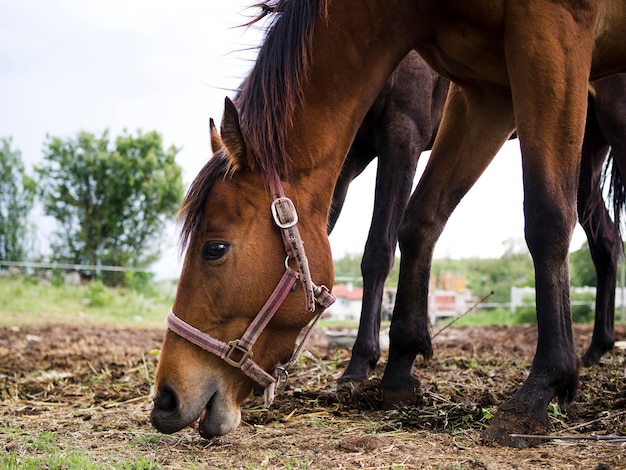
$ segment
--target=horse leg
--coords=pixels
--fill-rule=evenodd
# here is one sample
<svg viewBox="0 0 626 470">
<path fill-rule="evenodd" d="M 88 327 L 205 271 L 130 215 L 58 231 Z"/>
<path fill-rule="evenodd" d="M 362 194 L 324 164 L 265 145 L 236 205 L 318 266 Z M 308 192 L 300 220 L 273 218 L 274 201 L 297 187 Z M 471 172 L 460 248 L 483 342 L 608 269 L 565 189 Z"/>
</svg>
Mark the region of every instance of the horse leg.
<svg viewBox="0 0 626 470">
<path fill-rule="evenodd" d="M 361 266 L 364 288 L 364 294 L 359 327 L 349 364 L 338 382 L 358 382 L 367 380 L 380 358 L 380 345 L 379 341 L 383 292 L 386 279 L 394 263 L 398 227 L 409 197 L 415 174 L 417 162 L 422 152 L 429 147 L 439 125 L 448 88 L 448 82 L 435 74 L 416 52 L 410 52 L 390 77 L 386 85 L 369 112 L 363 127 L 369 130 L 369 139 L 378 155 L 378 165 L 373 216 Z"/>
<path fill-rule="evenodd" d="M 588 366 L 599 362 L 601 356 L 612 348 L 614 341 L 615 293 L 618 262 L 623 253 L 620 229 L 621 214 L 624 209 L 624 188 L 622 175 L 626 175 L 626 143 L 624 139 L 626 132 L 626 106 L 624 99 L 626 88 L 626 74 L 621 74 L 594 81 L 595 96 L 592 101 L 593 120 L 596 139 L 611 147 L 611 157 L 613 168 L 610 194 L 613 200 L 615 222 L 611 221 L 603 203 L 595 204 L 600 214 L 596 216 L 597 221 L 588 221 L 594 224 L 592 232 L 595 243 L 590 240 L 590 247 L 596 268 L 597 278 L 596 313 L 592 339 L 589 348 L 582 358 L 584 366 Z M 596 165 L 601 166 L 607 147 L 602 147 L 597 152 L 605 152 L 595 158 L 603 157 Z M 597 188 L 597 198 L 601 198 L 600 188 Z M 585 144 L 582 151 L 585 159 Z"/>
<path fill-rule="evenodd" d="M 580 157 L 587 107 L 587 93 L 593 38 L 593 13 L 584 9 L 585 3 L 573 14 L 564 14 L 559 3 L 541 4 L 542 15 L 535 15 L 536 2 L 513 3 L 508 14 L 524 17 L 537 16 L 532 25 L 517 21 L 507 21 L 505 50 L 524 169 L 524 187 L 525 237 L 535 265 L 537 325 L 538 333 L 537 346 L 529 376 L 518 391 L 502 405 L 487 430 L 486 437 L 506 445 L 525 447 L 536 443 L 531 439 L 510 437 L 512 433 L 533 435 L 547 432 L 551 426 L 547 411 L 548 404 L 556 396 L 562 405 L 573 401 L 578 385 L 578 360 L 574 348 L 570 308 L 568 254 L 572 233 L 577 218 L 576 203 Z"/>
<path fill-rule="evenodd" d="M 380 332 L 382 301 L 385 282 L 394 262 L 397 242 L 397 230 L 410 194 L 418 160 L 422 150 L 427 146 L 431 138 L 431 130 L 424 135 L 416 124 L 410 121 L 405 125 L 390 118 L 383 131 L 384 136 L 379 137 L 379 162 L 377 172 L 374 209 L 370 228 L 361 265 L 364 289 L 364 294 L 359 327 L 349 364 L 338 382 L 359 382 L 367 380 L 380 358 Z"/>
<path fill-rule="evenodd" d="M 598 363 L 603 354 L 612 348 L 614 341 L 615 296 L 617 264 L 621 253 L 621 242 L 617 228 L 610 218 L 602 197 L 601 184 L 602 168 L 609 146 L 599 128 L 594 109 L 594 100 L 590 99 L 582 151 L 581 167 L 578 194 L 578 207 L 579 221 L 586 233 L 596 273 L 595 323 L 591 343 L 582 358 L 583 365 L 588 366 Z"/>
<path fill-rule="evenodd" d="M 374 280 L 378 281 L 382 276 L 382 283 L 376 281 L 372 287 L 370 272 L 365 268 L 367 255 L 372 248 L 372 231 L 374 230 L 377 202 L 375 202 L 372 224 L 365 248 L 365 252 L 362 263 L 362 272 L 364 284 L 364 298 L 357 337 L 354 344 L 350 361 L 346 370 L 338 382 L 355 381 L 362 381 L 366 380 L 380 357 L 379 335 L 380 325 L 380 308 L 372 310 L 367 300 L 375 297 L 380 289 L 380 300 L 382 296 L 382 288 L 389 271 L 386 267 L 387 260 L 380 264 L 380 270 L 381 274 Z M 368 139 L 358 133 L 345 162 L 335 187 L 328 226 L 328 234 L 332 231 L 343 206 L 349 185 L 353 179 L 357 177 L 376 156 L 376 151 L 371 144 Z M 378 200 L 378 188 L 380 177 L 377 177 L 377 190 L 375 199 Z M 380 160 L 378 173 L 380 173 Z M 377 289 L 379 283 L 381 288 Z"/>
<path fill-rule="evenodd" d="M 403 405 L 418 401 L 419 380 L 412 375 L 413 362 L 419 353 L 428 359 L 432 356 L 432 351 L 427 304 L 431 264 L 435 244 L 454 208 L 483 172 L 515 127 L 512 109 L 509 98 L 505 96 L 485 96 L 485 91 L 451 85 L 445 107 L 443 120 L 434 144 L 430 160 L 409 202 L 399 230 L 399 241 L 401 252 L 400 272 L 397 295 L 391 325 L 389 359 L 382 380 L 384 407 Z"/>
<path fill-rule="evenodd" d="M 358 176 L 359 176 L 368 165 L 376 156 L 376 151 L 364 136 L 359 132 L 356 137 L 347 156 L 335 186 L 329 216 L 327 227 L 327 234 L 331 233 L 341 212 L 351 182 Z"/>
</svg>

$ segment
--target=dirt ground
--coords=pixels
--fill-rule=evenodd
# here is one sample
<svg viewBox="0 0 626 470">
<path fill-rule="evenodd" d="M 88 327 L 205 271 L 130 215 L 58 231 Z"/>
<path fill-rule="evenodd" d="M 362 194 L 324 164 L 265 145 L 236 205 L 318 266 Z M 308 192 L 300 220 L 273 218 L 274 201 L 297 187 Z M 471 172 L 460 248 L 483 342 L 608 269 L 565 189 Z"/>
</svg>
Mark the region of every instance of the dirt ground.
<svg viewBox="0 0 626 470">
<path fill-rule="evenodd" d="M 415 369 L 423 384 L 424 406 L 380 411 L 376 378 L 356 389 L 332 390 L 349 357 L 349 350 L 336 345 L 323 330 L 317 331 L 310 352 L 293 368 L 288 386 L 280 390 L 272 409 L 263 409 L 261 397 L 253 397 L 244 407 L 241 426 L 233 433 L 207 441 L 191 428 L 169 436 L 160 434 L 150 427 L 151 387 L 158 350 L 164 331 L 54 326 L 0 329 L 0 449 L 24 457 L 42 452 L 35 436 L 50 435 L 61 453 L 80 448 L 105 469 L 124 458 L 132 461 L 138 456 L 158 462 L 159 468 L 409 468 L 462 469 L 556 468 L 565 469 L 625 469 L 626 461 L 626 351 L 617 348 L 604 358 L 600 365 L 581 371 L 581 388 L 577 400 L 568 410 L 550 409 L 556 438 L 529 450 L 505 448 L 482 440 L 481 435 L 496 407 L 518 387 L 525 377 L 534 352 L 535 330 L 533 326 L 449 328 L 435 338 L 435 358 L 430 362 L 417 361 Z M 584 325 L 575 327 L 577 349 L 581 352 L 589 340 L 591 326 Z M 626 341 L 626 325 L 617 325 L 617 341 Z M 622 439 L 604 440 L 607 436 L 618 436 Z"/>
</svg>

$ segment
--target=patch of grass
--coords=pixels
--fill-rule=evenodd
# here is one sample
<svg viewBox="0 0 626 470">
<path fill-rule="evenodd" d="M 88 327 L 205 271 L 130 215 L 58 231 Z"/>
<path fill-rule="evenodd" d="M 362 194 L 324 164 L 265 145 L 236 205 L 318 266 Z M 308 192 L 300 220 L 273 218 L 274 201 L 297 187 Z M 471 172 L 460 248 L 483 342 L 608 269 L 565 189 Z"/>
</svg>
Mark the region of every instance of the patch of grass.
<svg viewBox="0 0 626 470">
<path fill-rule="evenodd" d="M 106 463 L 98 462 L 92 458 L 88 452 L 80 448 L 74 448 L 64 449 L 58 446 L 56 434 L 48 432 L 41 432 L 34 435 L 20 429 L 6 428 L 0 429 L 8 438 L 7 451 L 0 454 L 0 469 L 7 470 L 38 470 L 43 468 L 56 469 L 76 469 L 93 470 L 108 469 L 141 470 L 155 470 L 163 468 L 160 463 L 140 455 L 132 459 L 118 458 L 114 455 L 107 456 Z"/>
<path fill-rule="evenodd" d="M 463 325 L 470 326 L 487 326 L 504 325 L 527 324 L 536 323 L 536 312 L 535 307 L 518 307 L 514 313 L 508 308 L 497 307 L 499 308 L 480 309 L 471 312 L 465 315 L 454 322 L 455 326 L 459 326 Z M 435 332 L 438 328 L 437 327 L 445 325 L 447 321 L 441 321 L 435 328 Z"/>
<path fill-rule="evenodd" d="M 47 453 L 42 456 L 19 455 L 14 451 L 0 455 L 0 468 L 11 470 L 15 469 L 26 470 L 37 470 L 43 468 L 52 468 L 56 469 L 69 468 L 79 468 L 91 470 L 96 468 L 91 460 L 87 455 L 71 454 L 61 457 L 59 453 Z"/>
<path fill-rule="evenodd" d="M 24 276 L 0 276 L 0 298 L 4 299 L 0 307 L 0 326 L 37 325 L 64 322 L 89 326 L 113 325 L 118 326 L 156 328 L 163 327 L 166 315 L 173 302 L 175 286 L 172 282 L 163 283 L 153 289 L 138 291 L 128 288 L 110 288 L 97 281 L 76 286 L 38 282 L 36 278 Z"/>
<path fill-rule="evenodd" d="M 504 325 L 508 325 L 517 323 L 517 319 L 514 313 L 507 309 L 501 308 L 495 308 L 493 309 L 481 309 L 473 311 L 459 319 L 454 325 L 458 326 L 464 325 L 477 326 Z M 447 322 L 441 322 L 436 325 L 439 326 L 444 324 Z M 435 327 L 435 331 L 439 328 Z"/>
<path fill-rule="evenodd" d="M 321 318 L 318 324 L 321 328 L 322 327 L 341 329 L 341 328 L 350 329 L 358 328 L 359 324 L 358 320 L 338 320 L 326 318 Z"/>
</svg>

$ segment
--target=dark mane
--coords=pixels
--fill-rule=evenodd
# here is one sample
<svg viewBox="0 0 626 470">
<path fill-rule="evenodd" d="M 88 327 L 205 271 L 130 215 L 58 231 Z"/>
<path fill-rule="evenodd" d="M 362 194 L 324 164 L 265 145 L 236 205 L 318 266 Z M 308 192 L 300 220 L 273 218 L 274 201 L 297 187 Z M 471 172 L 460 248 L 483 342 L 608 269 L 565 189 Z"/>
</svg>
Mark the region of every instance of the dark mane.
<svg viewBox="0 0 626 470">
<path fill-rule="evenodd" d="M 227 176 L 230 167 L 228 158 L 222 153 L 218 153 L 208 161 L 193 181 L 188 190 L 178 215 L 177 221 L 181 228 L 180 241 L 181 253 L 187 246 L 193 232 L 196 228 L 204 212 L 204 207 L 208 194 L 218 178 Z"/>
<path fill-rule="evenodd" d="M 242 85 L 237 101 L 243 134 L 253 150 L 259 166 L 264 177 L 274 171 L 286 177 L 289 172 L 289 158 L 285 146 L 287 129 L 292 122 L 295 106 L 301 99 L 301 95 L 309 63 L 312 34 L 316 19 L 321 15 L 325 17 L 328 0 L 280 0 L 256 5 L 261 7 L 262 11 L 253 23 L 267 16 L 272 20 L 260 49 L 253 69 Z"/>
<path fill-rule="evenodd" d="M 287 178 L 289 173 L 289 156 L 285 150 L 286 131 L 292 120 L 295 106 L 301 99 L 302 84 L 306 79 L 306 72 L 308 68 L 313 29 L 317 17 L 321 15 L 325 17 L 328 0 L 271 0 L 253 6 L 261 8 L 261 12 L 246 25 L 251 25 L 267 17 L 271 18 L 264 41 L 260 48 L 254 67 L 242 84 L 236 100 L 239 111 L 242 131 L 253 151 L 262 174 L 265 179 L 275 171 Z M 231 169 L 229 160 L 221 152 L 210 159 L 193 181 L 186 195 L 178 216 L 178 222 L 181 228 L 180 241 L 181 251 L 186 248 L 196 227 L 203 216 L 206 199 L 216 180 L 221 177 L 226 177 Z"/>
</svg>

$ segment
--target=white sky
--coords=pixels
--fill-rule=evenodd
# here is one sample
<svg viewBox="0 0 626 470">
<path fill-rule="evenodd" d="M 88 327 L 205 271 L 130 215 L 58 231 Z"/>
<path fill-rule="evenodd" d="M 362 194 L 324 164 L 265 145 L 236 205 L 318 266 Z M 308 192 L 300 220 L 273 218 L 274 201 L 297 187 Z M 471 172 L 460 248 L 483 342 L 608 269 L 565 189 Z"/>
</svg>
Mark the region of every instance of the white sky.
<svg viewBox="0 0 626 470">
<path fill-rule="evenodd" d="M 168 147 L 171 143 L 182 148 L 177 160 L 183 168 L 183 178 L 187 186 L 211 154 L 208 131 L 209 117 L 220 120 L 224 100 L 246 75 L 254 55 L 248 50 L 262 39 L 258 31 L 238 28 L 254 10 L 245 10 L 254 0 L 26 0 L 0 0 L 0 137 L 13 137 L 13 147 L 20 150 L 28 169 L 41 161 L 42 147 L 46 134 L 62 137 L 74 136 L 81 130 L 98 133 L 109 127 L 114 137 L 124 129 L 134 132 L 138 129 L 160 131 Z M 504 252 L 503 240 L 523 237 L 521 166 L 518 141 L 508 143 L 452 216 L 437 246 L 435 257 L 498 257 Z M 353 183 L 340 219 L 330 239 L 335 257 L 362 251 L 367 236 L 373 203 L 375 164 Z M 177 235 L 172 225 L 164 236 L 168 246 L 155 268 L 159 277 L 174 277 L 178 275 Z M 577 227 L 572 248 L 577 249 L 584 240 L 583 231 Z M 428 158 L 423 155 L 420 170 Z"/>
</svg>

